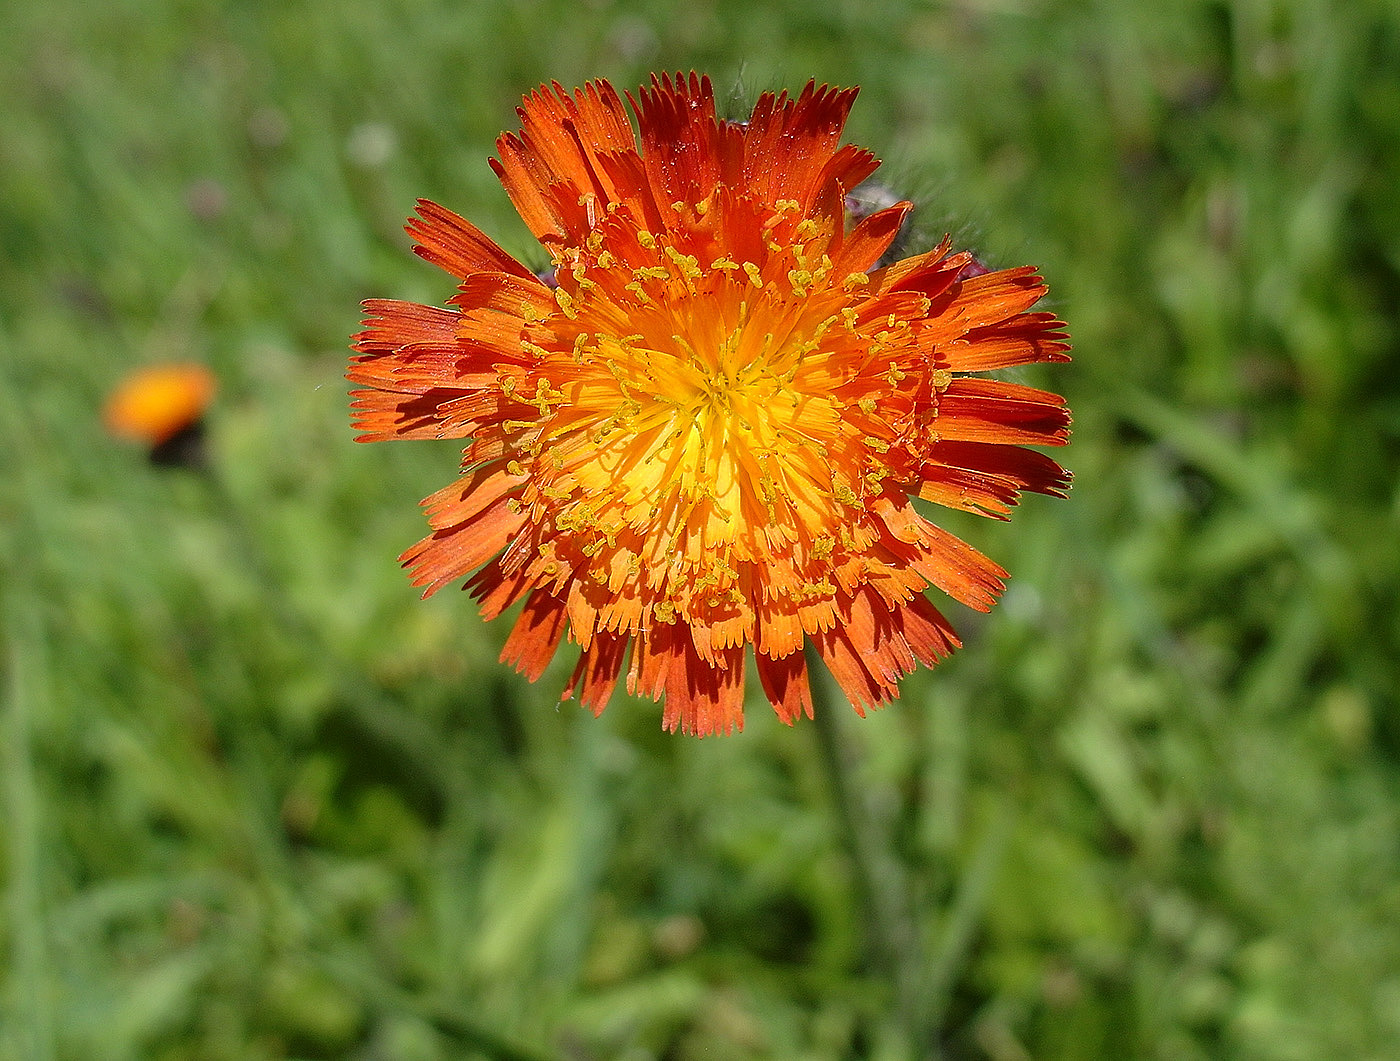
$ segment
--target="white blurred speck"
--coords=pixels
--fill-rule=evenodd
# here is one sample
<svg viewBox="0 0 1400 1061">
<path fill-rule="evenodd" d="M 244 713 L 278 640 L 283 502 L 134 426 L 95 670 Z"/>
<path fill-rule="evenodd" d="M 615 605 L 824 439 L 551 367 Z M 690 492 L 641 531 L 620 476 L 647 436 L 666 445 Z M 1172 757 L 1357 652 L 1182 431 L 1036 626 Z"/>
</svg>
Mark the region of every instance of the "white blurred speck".
<svg viewBox="0 0 1400 1061">
<path fill-rule="evenodd" d="M 397 139 L 392 128 L 381 122 L 365 122 L 356 126 L 351 130 L 347 139 L 346 150 L 348 158 L 354 165 L 367 169 L 377 168 L 385 164 L 395 152 L 397 145 Z"/>
<path fill-rule="evenodd" d="M 1012 619 L 1020 623 L 1031 625 L 1038 622 L 1043 612 L 1043 599 L 1039 591 L 1032 585 L 1020 582 L 1012 582 L 1001 597 L 1000 609 Z"/>
</svg>

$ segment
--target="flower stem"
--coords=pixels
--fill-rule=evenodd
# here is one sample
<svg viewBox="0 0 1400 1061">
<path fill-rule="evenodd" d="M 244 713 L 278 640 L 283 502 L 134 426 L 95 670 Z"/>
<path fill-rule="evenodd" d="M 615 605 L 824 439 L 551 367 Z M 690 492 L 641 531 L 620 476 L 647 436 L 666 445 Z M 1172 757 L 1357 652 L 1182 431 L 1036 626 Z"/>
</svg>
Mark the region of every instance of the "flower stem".
<svg viewBox="0 0 1400 1061">
<path fill-rule="evenodd" d="M 927 1046 L 928 1029 L 924 1025 L 924 965 L 921 942 L 912 908 L 907 876 L 891 852 L 885 831 L 856 783 L 855 750 L 843 736 L 839 715 L 839 697 L 834 694 L 830 678 L 809 659 L 814 705 L 814 725 L 821 761 L 836 809 L 841 840 L 854 872 L 854 884 L 863 916 L 869 965 L 873 973 L 887 980 L 893 992 L 896 1016 L 913 1055 L 919 1055 L 919 1048 Z"/>
</svg>

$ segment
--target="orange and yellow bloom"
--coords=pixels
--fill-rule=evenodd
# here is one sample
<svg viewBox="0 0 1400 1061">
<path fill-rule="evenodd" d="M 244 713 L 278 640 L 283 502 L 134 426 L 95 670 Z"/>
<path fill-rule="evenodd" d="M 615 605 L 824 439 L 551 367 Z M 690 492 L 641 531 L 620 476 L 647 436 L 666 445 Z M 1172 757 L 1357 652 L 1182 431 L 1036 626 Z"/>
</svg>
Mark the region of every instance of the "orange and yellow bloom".
<svg viewBox="0 0 1400 1061">
<path fill-rule="evenodd" d="M 209 369 L 195 363 L 164 363 L 141 368 L 123 379 L 106 400 L 103 410 L 103 421 L 108 431 L 115 436 L 145 444 L 153 454 L 158 454 L 186 433 L 197 430 L 215 394 L 216 381 Z"/>
<path fill-rule="evenodd" d="M 924 592 L 930 585 L 980 611 L 993 605 L 1006 572 L 924 516 L 912 498 L 1005 519 L 1023 490 L 1062 495 L 1070 475 L 1030 446 L 1064 444 L 1071 419 L 1060 396 L 981 374 L 1031 362 L 1067 360 L 1065 326 L 1050 313 L 1030 311 L 1047 289 L 1031 267 L 988 272 L 948 243 L 889 265 L 881 264 L 911 206 L 903 201 L 848 226 L 846 196 L 879 165 L 869 150 L 838 142 L 856 91 L 807 85 L 799 96 L 764 94 L 745 122 L 718 119 L 708 78 L 657 76 L 629 100 L 638 128 L 606 80 L 569 93 L 555 83 L 523 100 L 520 132 L 501 136 L 493 166 L 521 216 L 553 260 L 547 283 L 462 218 L 425 200 L 408 226 L 419 254 L 460 281 L 447 308 L 373 299 L 349 373 L 360 440 L 468 437 L 462 477 L 423 502 L 433 532 L 401 557 L 426 594 L 464 577 L 488 618 L 524 601 L 502 657 L 536 680 L 566 635 L 582 653 L 566 692 L 600 713 L 624 671 L 628 691 L 664 700 L 664 726 L 700 735 L 741 728 L 746 650 L 751 646 L 761 689 L 786 723 L 812 710 L 803 645 L 820 655 L 858 712 L 887 701 L 917 663 L 934 664 L 960 642 Z"/>
</svg>

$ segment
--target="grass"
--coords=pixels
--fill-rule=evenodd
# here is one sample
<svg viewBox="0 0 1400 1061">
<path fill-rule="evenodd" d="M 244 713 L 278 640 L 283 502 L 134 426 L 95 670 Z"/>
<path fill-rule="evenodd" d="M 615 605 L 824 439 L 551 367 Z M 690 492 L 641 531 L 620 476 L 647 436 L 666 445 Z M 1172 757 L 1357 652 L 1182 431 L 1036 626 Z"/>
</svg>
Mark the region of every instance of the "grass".
<svg viewBox="0 0 1400 1061">
<path fill-rule="evenodd" d="M 1400 622 L 1400 384 L 1400 21 L 1381 0 L 925 4 L 604 2 L 219 4 L 209 0 L 32 5 L 0 1 L 0 424 L 11 448 L 0 490 L 3 777 L 0 1058 L 71 1058 L 1049 1058 L 1378 1059 L 1400 1055 Z M 967 648 L 870 718 L 787 730 L 753 700 L 743 736 L 698 742 L 660 734 L 656 706 L 619 698 L 599 721 L 554 701 L 564 664 L 530 687 L 495 662 L 506 628 L 483 625 L 457 593 L 419 602 L 393 561 L 421 532 L 415 501 L 443 482 L 456 447 L 351 444 L 340 373 L 361 297 L 444 300 L 446 281 L 408 254 L 399 224 L 420 194 L 467 213 L 518 255 L 539 257 L 484 162 L 521 93 L 543 80 L 640 82 L 651 69 L 707 68 L 741 108 L 759 90 L 817 79 L 863 85 L 848 135 L 884 155 L 884 178 L 919 200 L 924 233 L 950 231 L 993 264 L 1039 263 L 1077 343 L 1074 365 L 1021 377 L 1066 392 L 1076 413 L 1071 501 L 1028 500 L 1009 526 L 948 522 L 1014 572 L 1006 600 L 987 617 L 954 614 Z M 203 360 L 221 377 L 209 477 L 156 469 L 101 435 L 96 409 L 130 367 L 170 357 Z M 883 888 L 913 936 L 910 1003 L 872 955 L 843 815 L 853 815 Z M 850 771 L 844 800 L 823 765 L 832 747 Z"/>
</svg>

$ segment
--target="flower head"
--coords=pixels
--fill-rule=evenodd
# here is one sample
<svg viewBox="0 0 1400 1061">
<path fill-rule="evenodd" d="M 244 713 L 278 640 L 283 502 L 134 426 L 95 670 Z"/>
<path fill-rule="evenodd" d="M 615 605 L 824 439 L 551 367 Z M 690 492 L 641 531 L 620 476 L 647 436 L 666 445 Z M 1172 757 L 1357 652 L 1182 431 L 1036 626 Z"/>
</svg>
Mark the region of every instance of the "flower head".
<svg viewBox="0 0 1400 1061">
<path fill-rule="evenodd" d="M 169 363 L 150 366 L 136 371 L 122 380 L 109 396 L 103 408 L 103 421 L 110 434 L 141 443 L 148 447 L 154 461 L 180 463 L 187 455 L 182 442 L 197 435 L 216 388 L 214 375 L 204 366 L 191 363 Z"/>
<path fill-rule="evenodd" d="M 493 166 L 523 219 L 552 258 L 552 287 L 459 216 L 424 200 L 408 226 L 418 253 L 461 281 L 447 308 L 373 299 L 349 372 L 360 439 L 469 437 L 462 477 L 423 502 L 433 532 L 401 557 L 425 595 L 464 577 L 488 618 L 524 601 L 502 658 L 537 679 L 566 635 L 582 652 L 566 692 L 600 713 L 625 669 L 628 691 L 665 700 L 664 726 L 701 735 L 741 727 L 746 648 L 751 645 L 762 690 L 785 722 L 812 711 L 803 644 L 824 660 L 858 712 L 888 700 L 916 663 L 933 664 L 960 643 L 924 592 L 929 585 L 978 610 L 992 606 L 1006 572 L 917 511 L 910 497 L 1005 519 L 1022 490 L 1062 495 L 1070 477 L 1052 460 L 1022 446 L 1063 444 L 1070 419 L 1060 396 L 978 374 L 1030 362 L 1067 360 L 1064 327 L 1051 313 L 1029 311 L 1046 290 L 1032 267 L 989 272 L 945 241 L 930 251 L 881 267 L 911 205 L 899 201 L 848 226 L 847 195 L 879 165 L 869 150 L 838 142 L 856 91 L 807 85 L 799 96 L 764 94 L 746 122 L 718 119 L 709 78 L 658 76 L 627 100 L 638 119 L 635 133 L 621 98 L 605 80 L 569 93 L 556 84 L 525 97 L 519 133 L 501 136 Z"/>
</svg>

